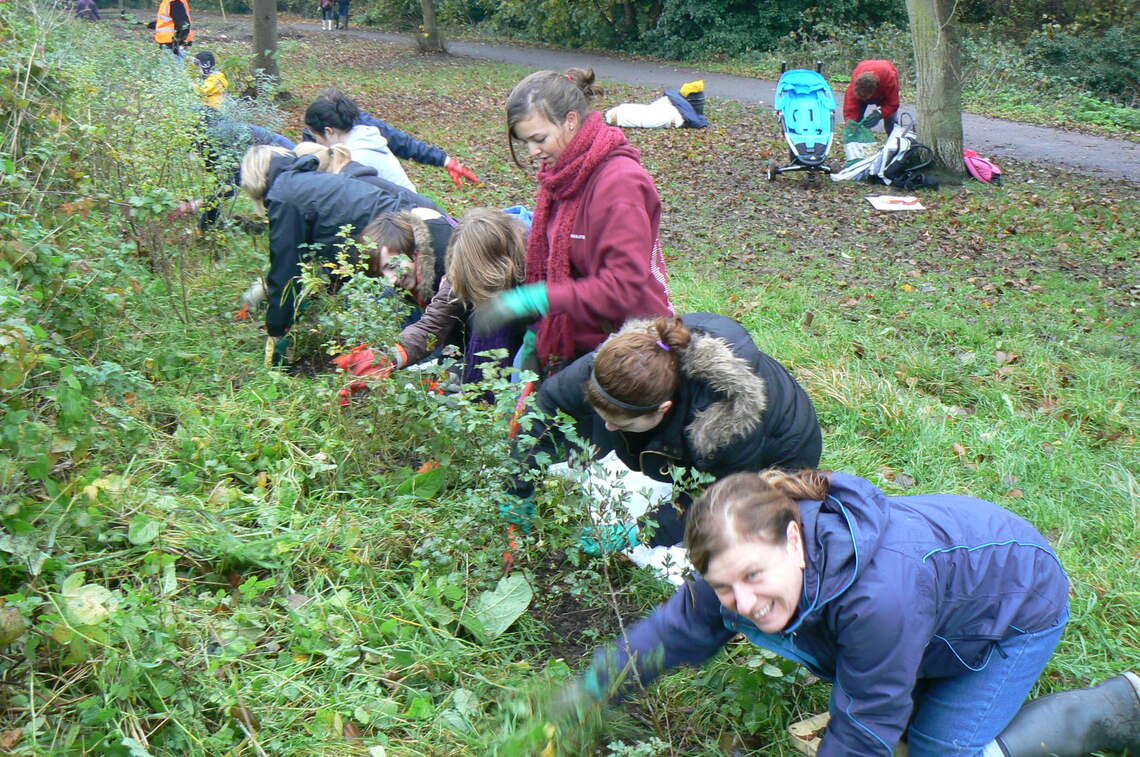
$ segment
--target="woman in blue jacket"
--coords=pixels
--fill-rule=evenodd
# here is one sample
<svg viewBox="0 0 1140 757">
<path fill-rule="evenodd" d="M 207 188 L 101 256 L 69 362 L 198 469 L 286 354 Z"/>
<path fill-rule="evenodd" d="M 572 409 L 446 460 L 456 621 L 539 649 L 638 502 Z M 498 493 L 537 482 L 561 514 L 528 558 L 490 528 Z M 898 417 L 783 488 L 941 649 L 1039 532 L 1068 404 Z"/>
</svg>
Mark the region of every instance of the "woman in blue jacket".
<svg viewBox="0 0 1140 757">
<path fill-rule="evenodd" d="M 711 486 L 692 507 L 685 534 L 690 560 L 700 575 L 614 644 L 598 652 L 582 686 L 596 698 L 621 693 L 636 681 L 644 684 L 671 666 L 702 663 L 738 633 L 831 681 L 830 718 L 818 755 L 889 755 L 905 738 L 911 757 L 1083 754 L 1091 750 L 1128 748 L 1140 728 L 1139 679 L 1128 673 L 1092 690 L 1095 713 L 1070 716 L 1061 732 L 1050 696 L 1025 708 L 1028 724 L 1013 719 L 1054 651 L 1068 619 L 1068 579 L 1048 541 L 1026 521 L 992 503 L 955 494 L 889 498 L 867 480 L 838 472 L 736 473 Z M 1063 744 L 1087 751 L 1066 753 Z"/>
</svg>

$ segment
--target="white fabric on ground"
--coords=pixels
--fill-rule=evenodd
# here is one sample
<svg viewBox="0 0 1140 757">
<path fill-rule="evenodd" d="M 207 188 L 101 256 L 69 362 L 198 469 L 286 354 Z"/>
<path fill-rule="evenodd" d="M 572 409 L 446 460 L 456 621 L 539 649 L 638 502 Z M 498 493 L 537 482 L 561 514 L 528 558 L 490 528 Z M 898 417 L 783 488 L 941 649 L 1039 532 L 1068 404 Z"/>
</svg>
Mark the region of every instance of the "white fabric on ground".
<svg viewBox="0 0 1140 757">
<path fill-rule="evenodd" d="M 623 127 L 648 128 L 680 127 L 684 121 L 683 117 L 667 96 L 663 96 L 649 104 L 625 103 L 612 107 L 605 112 L 605 119 L 607 123 Z"/>
</svg>

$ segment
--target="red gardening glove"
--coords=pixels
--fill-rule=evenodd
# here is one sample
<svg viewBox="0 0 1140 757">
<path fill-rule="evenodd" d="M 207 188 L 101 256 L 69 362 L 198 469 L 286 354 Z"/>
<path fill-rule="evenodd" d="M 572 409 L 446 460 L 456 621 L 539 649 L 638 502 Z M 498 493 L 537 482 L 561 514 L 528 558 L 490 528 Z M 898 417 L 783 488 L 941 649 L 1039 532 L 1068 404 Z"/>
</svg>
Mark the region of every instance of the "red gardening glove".
<svg viewBox="0 0 1140 757">
<path fill-rule="evenodd" d="M 367 383 L 363 381 L 354 381 L 338 391 L 338 402 L 340 406 L 345 407 L 349 405 L 353 394 L 363 391 L 367 391 L 369 387 Z"/>
<path fill-rule="evenodd" d="M 247 303 L 243 303 L 241 307 L 234 317 L 234 321 L 246 321 L 251 320 L 250 309 L 250 305 Z"/>
<path fill-rule="evenodd" d="M 468 168 L 463 164 L 454 158 L 448 157 L 444 165 L 451 177 L 457 187 L 462 187 L 464 178 L 477 185 L 482 183 L 478 177 Z"/>
<path fill-rule="evenodd" d="M 384 353 L 377 354 L 367 345 L 362 344 L 347 353 L 336 356 L 333 360 L 337 367 L 356 377 L 366 377 L 384 379 L 389 378 L 395 367 L 390 357 Z"/>
</svg>

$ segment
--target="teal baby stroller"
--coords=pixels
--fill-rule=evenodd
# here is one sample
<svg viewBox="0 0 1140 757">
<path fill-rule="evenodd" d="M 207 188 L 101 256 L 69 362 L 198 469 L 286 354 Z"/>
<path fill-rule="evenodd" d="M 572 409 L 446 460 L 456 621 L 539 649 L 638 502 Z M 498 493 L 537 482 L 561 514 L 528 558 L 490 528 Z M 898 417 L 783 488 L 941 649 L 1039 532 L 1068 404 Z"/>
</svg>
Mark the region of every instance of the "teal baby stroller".
<svg viewBox="0 0 1140 757">
<path fill-rule="evenodd" d="M 776 87 L 775 104 L 789 149 L 791 163 L 777 168 L 775 161 L 768 161 L 767 178 L 772 182 L 781 173 L 795 171 L 807 171 L 810 178 L 814 172 L 830 173 L 831 169 L 826 163 L 833 136 L 833 114 L 837 107 L 833 91 L 821 72 L 821 64 L 817 64 L 817 70 L 797 69 L 783 71 Z"/>
</svg>

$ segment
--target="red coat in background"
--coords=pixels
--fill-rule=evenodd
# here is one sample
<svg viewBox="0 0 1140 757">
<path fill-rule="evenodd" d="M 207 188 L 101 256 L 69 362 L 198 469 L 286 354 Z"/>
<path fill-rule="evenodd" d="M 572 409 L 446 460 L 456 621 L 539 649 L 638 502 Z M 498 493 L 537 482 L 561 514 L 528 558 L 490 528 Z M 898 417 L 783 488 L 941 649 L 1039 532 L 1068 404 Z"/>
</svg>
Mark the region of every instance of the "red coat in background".
<svg viewBox="0 0 1140 757">
<path fill-rule="evenodd" d="M 865 109 L 868 104 L 879 105 L 884 120 L 892 118 L 898 110 L 900 104 L 899 95 L 900 89 L 898 71 L 890 60 L 864 60 L 857 64 L 851 75 L 851 81 L 846 91 L 844 102 L 844 119 L 849 122 L 862 120 Z M 855 96 L 854 87 L 856 79 L 863 73 L 873 73 L 878 78 L 879 86 L 871 98 L 860 100 Z"/>
</svg>

